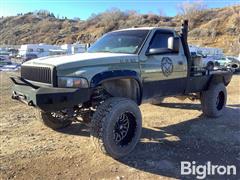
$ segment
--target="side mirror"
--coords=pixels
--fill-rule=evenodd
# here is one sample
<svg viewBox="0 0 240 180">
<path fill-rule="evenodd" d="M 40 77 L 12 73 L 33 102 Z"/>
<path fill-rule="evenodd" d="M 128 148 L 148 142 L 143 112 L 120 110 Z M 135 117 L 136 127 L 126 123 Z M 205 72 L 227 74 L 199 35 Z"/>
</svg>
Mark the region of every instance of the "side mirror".
<svg viewBox="0 0 240 180">
<path fill-rule="evenodd" d="M 167 48 L 151 48 L 151 50 L 150 48 L 146 54 L 147 56 L 151 55 L 155 55 L 169 53 L 172 51 Z"/>
<path fill-rule="evenodd" d="M 179 51 L 179 47 L 180 41 L 179 37 L 169 37 L 168 40 L 168 47 L 166 48 L 151 48 L 146 52 L 146 56 L 153 55 L 163 54 L 172 53 L 178 53 Z"/>
<path fill-rule="evenodd" d="M 180 52 L 179 51 L 180 40 L 179 37 L 169 37 L 168 40 L 168 50 L 169 48 L 172 52 L 176 53 Z"/>
</svg>

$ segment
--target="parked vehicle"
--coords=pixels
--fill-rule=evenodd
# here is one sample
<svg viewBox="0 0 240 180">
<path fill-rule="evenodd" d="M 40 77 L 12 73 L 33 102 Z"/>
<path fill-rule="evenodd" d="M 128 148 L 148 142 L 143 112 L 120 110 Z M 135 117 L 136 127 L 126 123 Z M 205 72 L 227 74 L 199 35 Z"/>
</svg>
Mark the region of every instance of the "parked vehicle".
<svg viewBox="0 0 240 180">
<path fill-rule="evenodd" d="M 29 61 L 29 60 L 38 58 L 39 57 L 35 54 L 27 54 L 22 57 L 23 58 L 23 62 Z"/>
<path fill-rule="evenodd" d="M 207 68 L 209 70 L 213 70 L 215 65 L 215 60 L 217 59 L 213 56 L 206 56 L 204 57 L 203 55 L 202 59 L 203 63 L 203 66 Z"/>
<path fill-rule="evenodd" d="M 18 71 L 20 69 L 21 65 L 19 64 L 13 63 L 9 65 L 0 66 L 0 71 L 9 71 L 7 72 L 12 71 Z"/>
<path fill-rule="evenodd" d="M 203 114 L 210 117 L 219 117 L 224 113 L 227 97 L 226 87 L 230 82 L 233 72 L 225 70 L 213 71 L 203 68 L 196 68 L 200 62 L 198 57 L 193 58 L 190 54 L 187 41 L 188 22 L 184 21 L 181 34 L 179 34 L 172 29 L 152 28 L 134 28 L 115 31 L 106 34 L 90 47 L 87 53 L 83 53 L 69 56 L 53 57 L 32 60 L 22 64 L 20 77 L 11 77 L 14 84 L 12 98 L 26 103 L 39 109 L 39 114 L 44 124 L 53 129 L 59 129 L 70 125 L 72 121 L 81 119 L 84 122 L 91 123 L 91 137 L 97 149 L 115 158 L 120 158 L 125 156 L 132 151 L 140 139 L 142 127 L 142 119 L 141 112 L 138 106 L 143 103 L 156 99 L 172 96 L 182 96 L 201 100 Z"/>
<path fill-rule="evenodd" d="M 222 58 L 217 60 L 215 64 L 219 67 L 222 68 L 230 68 L 234 70 L 234 71 L 238 71 L 240 68 L 240 61 L 235 57 L 229 56 L 225 56 L 227 57 L 222 57 Z"/>
<path fill-rule="evenodd" d="M 239 71 L 240 69 L 240 59 L 236 58 L 238 57 L 230 56 L 226 56 L 226 58 L 229 62 L 230 60 L 229 66 L 236 71 Z"/>
<path fill-rule="evenodd" d="M 12 57 L 16 57 L 18 53 L 18 49 L 10 48 L 8 48 L 9 56 Z"/>
<path fill-rule="evenodd" d="M 196 53 L 197 55 L 202 57 L 202 63 L 203 67 L 207 68 L 209 70 L 213 70 L 216 64 L 216 61 L 222 57 L 223 57 L 223 53 L 221 49 L 219 48 L 202 47 L 200 47 L 191 45 L 190 44 L 189 49 L 191 53 Z"/>
<path fill-rule="evenodd" d="M 4 51 L 0 51 L 0 66 L 9 65 L 12 63 L 8 52 Z"/>
</svg>

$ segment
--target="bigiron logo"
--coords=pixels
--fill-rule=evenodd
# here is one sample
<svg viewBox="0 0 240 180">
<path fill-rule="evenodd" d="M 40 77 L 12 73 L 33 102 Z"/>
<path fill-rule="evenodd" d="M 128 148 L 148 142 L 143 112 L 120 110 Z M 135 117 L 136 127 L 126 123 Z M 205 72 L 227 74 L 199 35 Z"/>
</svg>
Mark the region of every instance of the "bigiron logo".
<svg viewBox="0 0 240 180">
<path fill-rule="evenodd" d="M 198 165 L 195 161 L 190 162 L 186 161 L 182 161 L 181 164 L 181 175 L 192 175 L 196 176 L 197 179 L 205 179 L 208 175 L 209 177 L 212 176 L 216 175 L 219 176 L 236 176 L 237 172 L 237 169 L 235 165 L 213 165 L 209 160 L 206 164 L 202 165 Z"/>
<path fill-rule="evenodd" d="M 163 57 L 161 61 L 161 67 L 163 75 L 167 77 L 173 72 L 173 63 L 171 59 L 167 57 Z"/>
</svg>

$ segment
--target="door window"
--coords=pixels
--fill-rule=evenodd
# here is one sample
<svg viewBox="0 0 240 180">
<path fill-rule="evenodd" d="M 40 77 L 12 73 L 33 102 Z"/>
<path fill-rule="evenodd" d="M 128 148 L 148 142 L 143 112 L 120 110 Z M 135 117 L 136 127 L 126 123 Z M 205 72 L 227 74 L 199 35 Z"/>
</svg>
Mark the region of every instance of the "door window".
<svg viewBox="0 0 240 180">
<path fill-rule="evenodd" d="M 156 32 L 151 42 L 149 47 L 150 49 L 152 48 L 156 49 L 154 48 L 168 48 L 168 39 L 169 37 L 173 37 L 173 33 L 166 33 L 160 32 Z"/>
</svg>

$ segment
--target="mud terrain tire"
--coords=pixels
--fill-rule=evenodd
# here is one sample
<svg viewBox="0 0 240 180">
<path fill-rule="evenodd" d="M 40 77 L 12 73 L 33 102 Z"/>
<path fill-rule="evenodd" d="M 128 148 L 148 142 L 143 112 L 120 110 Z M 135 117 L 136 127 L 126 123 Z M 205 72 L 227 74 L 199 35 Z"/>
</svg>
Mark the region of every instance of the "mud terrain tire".
<svg viewBox="0 0 240 180">
<path fill-rule="evenodd" d="M 201 94 L 201 105 L 204 116 L 205 115 L 209 117 L 217 117 L 221 116 L 225 108 L 227 98 L 227 94 L 225 85 L 222 83 L 218 83 L 220 84 L 215 84 L 210 86 L 210 87 L 207 91 L 203 91 Z"/>
<path fill-rule="evenodd" d="M 68 126 L 72 123 L 72 119 L 71 121 L 68 117 L 64 118 L 60 118 L 62 119 L 53 116 L 51 112 L 47 112 L 41 111 L 39 113 L 39 119 L 43 121 L 44 125 L 45 125 L 50 128 L 54 130 L 58 130 L 64 128 Z"/>
<path fill-rule="evenodd" d="M 93 142 L 97 149 L 104 153 L 109 155 L 116 159 L 123 157 L 130 153 L 135 147 L 139 140 L 141 135 L 142 125 L 142 118 L 140 110 L 137 104 L 133 101 L 126 98 L 122 98 L 114 97 L 108 99 L 99 106 L 93 116 L 91 123 L 91 138 Z"/>
</svg>

